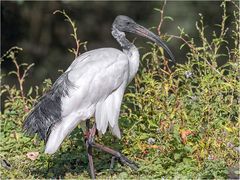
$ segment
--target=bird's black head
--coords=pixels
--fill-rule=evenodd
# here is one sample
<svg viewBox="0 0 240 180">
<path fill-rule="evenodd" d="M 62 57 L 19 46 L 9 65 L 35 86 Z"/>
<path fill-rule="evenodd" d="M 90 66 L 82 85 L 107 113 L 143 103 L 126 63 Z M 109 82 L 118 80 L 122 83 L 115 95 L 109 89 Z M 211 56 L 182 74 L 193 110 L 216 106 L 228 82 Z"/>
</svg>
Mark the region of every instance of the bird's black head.
<svg viewBox="0 0 240 180">
<path fill-rule="evenodd" d="M 112 25 L 112 26 L 122 32 L 128 32 L 136 34 L 149 39 L 156 43 L 164 49 L 170 57 L 170 58 L 173 62 L 175 61 L 174 57 L 172 53 L 165 43 L 156 35 L 144 27 L 136 23 L 135 21 L 128 17 L 123 15 L 118 15 L 115 19 Z"/>
<path fill-rule="evenodd" d="M 123 32 L 127 32 L 131 31 L 131 30 L 134 25 L 136 25 L 136 23 L 130 18 L 126 16 L 122 15 L 118 15 L 115 19 L 113 23 L 113 27 L 117 28 L 118 30 Z"/>
</svg>

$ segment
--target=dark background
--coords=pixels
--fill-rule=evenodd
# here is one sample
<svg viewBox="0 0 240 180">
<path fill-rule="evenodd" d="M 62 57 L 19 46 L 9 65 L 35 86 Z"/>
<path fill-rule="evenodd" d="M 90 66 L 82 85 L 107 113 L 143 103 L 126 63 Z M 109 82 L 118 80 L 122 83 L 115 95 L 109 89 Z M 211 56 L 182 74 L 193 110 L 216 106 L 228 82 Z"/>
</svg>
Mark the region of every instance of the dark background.
<svg viewBox="0 0 240 180">
<path fill-rule="evenodd" d="M 131 17 L 138 23 L 150 29 L 157 34 L 156 28 L 159 22 L 160 16 L 159 12 L 154 10 L 154 8 L 161 8 L 163 1 L 145 1 L 119 1 L 117 2 L 103 1 L 98 2 L 94 1 L 53 1 L 49 2 L 37 1 L 26 1 L 22 0 L 13 2 L 1 1 L 1 57 L 10 47 L 15 46 L 22 47 L 24 51 L 18 56 L 18 62 L 35 63 L 35 65 L 31 71 L 27 81 L 26 86 L 42 84 L 44 79 L 50 78 L 54 81 L 60 74 L 59 69 L 66 70 L 74 58 L 73 54 L 69 53 L 67 49 L 75 46 L 75 42 L 70 38 L 71 28 L 60 14 L 52 15 L 55 10 L 65 10 L 76 23 L 78 28 L 78 34 L 81 41 L 88 41 L 87 46 L 88 50 L 103 47 L 114 47 L 119 48 L 118 44 L 111 35 L 111 25 L 115 17 L 120 14 L 123 14 Z M 195 27 L 195 23 L 199 18 L 199 13 L 203 14 L 206 25 L 206 33 L 209 39 L 211 38 L 213 29 L 220 30 L 214 24 L 220 24 L 223 10 L 220 6 L 221 1 L 168 1 L 165 10 L 165 15 L 174 18 L 173 22 L 167 20 L 163 25 L 161 32 L 175 35 L 179 34 L 177 27 L 179 26 L 185 29 L 185 32 L 196 39 L 196 43 L 198 43 L 198 33 Z M 174 39 L 167 43 L 170 48 L 173 52 L 178 62 L 183 62 L 188 48 L 179 49 L 181 41 Z M 2 62 L 2 75 L 15 68 L 13 64 L 9 61 Z M 226 25 L 231 27 L 231 15 L 233 4 L 227 3 L 227 11 L 230 15 Z M 3 79 L 3 83 L 16 84 L 15 77 L 11 76 Z M 142 46 L 146 47 L 145 40 L 138 38 L 135 43 L 138 47 Z M 143 53 L 147 50 L 141 49 L 140 52 Z M 85 52 L 82 48 L 80 52 Z"/>
</svg>

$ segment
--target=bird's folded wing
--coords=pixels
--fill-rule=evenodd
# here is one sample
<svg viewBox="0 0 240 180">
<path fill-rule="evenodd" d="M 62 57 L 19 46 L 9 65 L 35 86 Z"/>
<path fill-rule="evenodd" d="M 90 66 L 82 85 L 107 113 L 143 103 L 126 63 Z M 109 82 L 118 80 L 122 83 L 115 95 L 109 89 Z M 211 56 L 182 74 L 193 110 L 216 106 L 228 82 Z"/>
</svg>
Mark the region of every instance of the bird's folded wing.
<svg viewBox="0 0 240 180">
<path fill-rule="evenodd" d="M 129 71 L 128 66 L 128 60 L 126 55 L 122 52 L 116 49 L 110 48 L 103 48 L 85 53 L 73 62 L 66 72 L 68 73 L 68 77 L 69 81 L 73 84 L 73 88 L 70 88 L 68 93 L 69 95 L 62 98 L 62 113 L 63 117 L 64 117 L 74 112 L 85 113 L 88 107 L 94 105 L 97 107 L 106 100 L 110 96 L 121 87 L 121 93 L 119 93 L 119 96 L 123 96 L 124 91 L 127 83 L 128 75 Z M 119 97 L 121 101 L 122 97 Z"/>
</svg>

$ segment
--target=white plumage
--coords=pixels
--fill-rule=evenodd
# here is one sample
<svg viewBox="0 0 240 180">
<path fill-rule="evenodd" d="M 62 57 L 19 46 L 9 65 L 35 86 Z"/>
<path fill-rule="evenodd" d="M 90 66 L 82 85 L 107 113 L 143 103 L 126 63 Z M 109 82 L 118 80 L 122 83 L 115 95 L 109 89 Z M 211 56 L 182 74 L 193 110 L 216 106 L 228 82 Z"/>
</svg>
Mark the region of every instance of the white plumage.
<svg viewBox="0 0 240 180">
<path fill-rule="evenodd" d="M 139 54 L 136 47 L 133 45 L 129 51 L 122 51 L 112 48 L 103 48 L 87 52 L 76 58 L 67 70 L 69 81 L 73 84 L 73 88 L 69 88 L 69 95 L 62 98 L 62 121 L 54 126 L 49 136 L 46 146 L 45 153 L 53 154 L 58 148 L 67 135 L 80 123 L 85 120 L 95 116 L 96 127 L 100 133 L 104 134 L 109 126 L 113 134 L 119 138 L 121 137 L 118 125 L 118 121 L 120 110 L 120 108 L 124 92 L 128 83 L 132 80 L 136 73 L 139 65 Z"/>
</svg>

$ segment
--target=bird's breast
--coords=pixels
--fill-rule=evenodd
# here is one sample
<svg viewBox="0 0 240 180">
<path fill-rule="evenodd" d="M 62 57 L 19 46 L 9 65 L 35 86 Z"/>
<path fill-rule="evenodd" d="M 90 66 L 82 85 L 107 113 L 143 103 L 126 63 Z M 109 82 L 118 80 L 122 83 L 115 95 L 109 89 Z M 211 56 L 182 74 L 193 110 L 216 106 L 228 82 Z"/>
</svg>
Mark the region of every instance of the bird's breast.
<svg viewBox="0 0 240 180">
<path fill-rule="evenodd" d="M 138 70 L 139 66 L 139 59 L 140 57 L 139 52 L 136 46 L 132 46 L 129 50 L 125 50 L 124 52 L 127 56 L 129 61 L 129 74 L 128 83 L 130 83 L 135 76 Z"/>
</svg>

